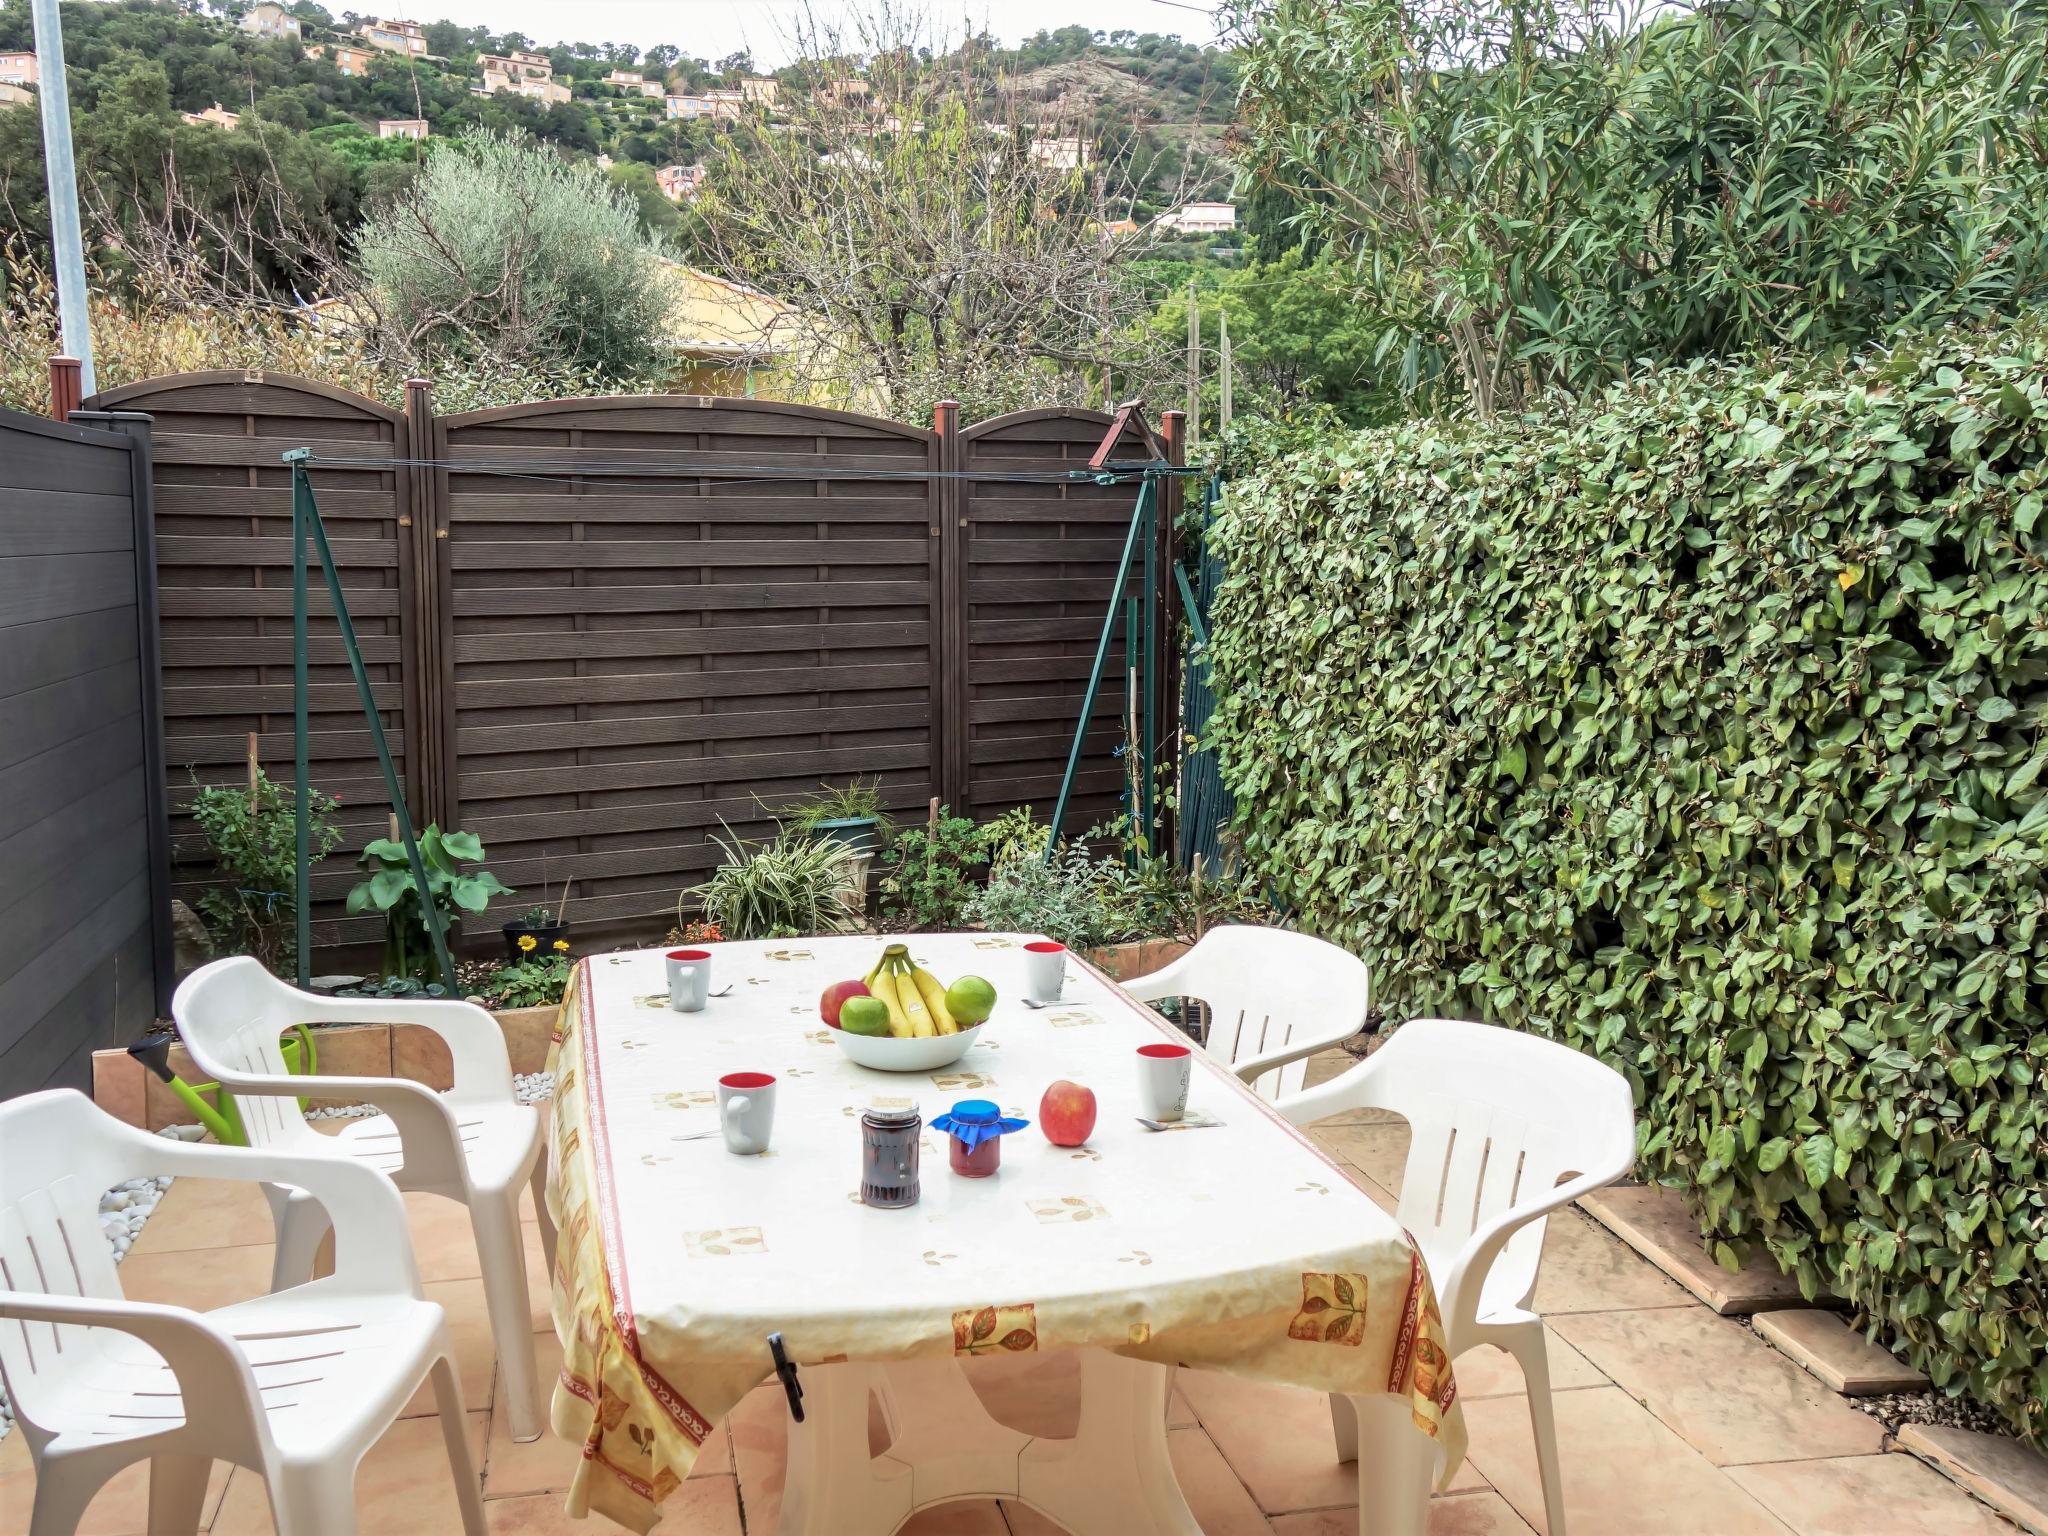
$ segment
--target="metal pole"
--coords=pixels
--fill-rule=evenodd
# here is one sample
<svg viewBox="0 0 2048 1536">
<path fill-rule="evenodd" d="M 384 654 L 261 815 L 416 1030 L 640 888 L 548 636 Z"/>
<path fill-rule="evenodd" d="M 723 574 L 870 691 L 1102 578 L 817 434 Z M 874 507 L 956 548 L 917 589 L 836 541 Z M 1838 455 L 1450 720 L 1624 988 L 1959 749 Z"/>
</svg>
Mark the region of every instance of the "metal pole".
<svg viewBox="0 0 2048 1536">
<path fill-rule="evenodd" d="M 1220 435 L 1227 431 L 1231 421 L 1233 401 L 1232 352 L 1227 323 L 1227 312 L 1219 307 L 1219 378 L 1220 394 L 1218 430 Z"/>
<path fill-rule="evenodd" d="M 1200 389 L 1200 318 L 1195 281 L 1191 276 L 1188 288 L 1188 313 L 1185 368 L 1186 376 L 1187 445 L 1191 449 L 1199 445 Z"/>
<path fill-rule="evenodd" d="M 295 880 L 296 979 L 302 990 L 309 988 L 311 960 L 310 915 L 310 811 L 308 641 L 308 506 L 312 498 L 310 482 L 303 465 L 293 465 L 293 608 Z"/>
<path fill-rule="evenodd" d="M 1155 784 L 1159 730 L 1157 699 L 1157 654 L 1159 642 L 1159 509 L 1164 496 L 1153 496 L 1143 533 L 1144 547 L 1142 587 L 1140 595 L 1142 662 L 1140 731 L 1141 768 L 1140 803 L 1147 856 L 1155 827 Z M 1154 479 L 1148 472 L 1148 484 Z"/>
<path fill-rule="evenodd" d="M 66 353 L 80 361 L 83 394 L 88 398 L 97 392 L 91 337 L 74 153 L 58 0 L 32 0 L 33 29 L 37 52 L 40 106 L 63 346 Z"/>
</svg>

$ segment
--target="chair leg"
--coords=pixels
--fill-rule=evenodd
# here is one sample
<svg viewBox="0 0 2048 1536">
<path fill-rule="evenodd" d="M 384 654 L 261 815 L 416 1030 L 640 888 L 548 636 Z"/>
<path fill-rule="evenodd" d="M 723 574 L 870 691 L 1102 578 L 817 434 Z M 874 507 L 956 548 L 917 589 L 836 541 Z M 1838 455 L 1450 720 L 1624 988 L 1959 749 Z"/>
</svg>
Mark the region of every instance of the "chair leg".
<svg viewBox="0 0 2048 1536">
<path fill-rule="evenodd" d="M 537 1440 L 546 1428 L 538 1391 L 534 1333 L 521 1240 L 517 1186 L 496 1196 L 479 1198 L 471 1204 L 470 1211 L 482 1267 L 487 1305 L 502 1376 L 502 1410 L 508 1414 L 511 1439 L 521 1443 Z"/>
<path fill-rule="evenodd" d="M 273 1293 L 303 1284 L 313 1279 L 319 1254 L 332 1229 L 324 1208 L 310 1197 L 278 1186 L 264 1185 L 271 1207 L 276 1237 L 271 1286 Z"/>
<path fill-rule="evenodd" d="M 486 1536 L 486 1522 L 482 1504 L 479 1477 L 471 1455 L 466 1431 L 467 1423 L 458 1375 L 451 1354 L 444 1352 L 434 1361 L 430 1373 L 452 1473 L 456 1487 L 465 1536 Z"/>
<path fill-rule="evenodd" d="M 557 1233 L 547 1202 L 547 1188 L 549 1169 L 549 1154 L 544 1144 L 537 1157 L 530 1183 L 545 1260 L 551 1274 L 555 1265 Z"/>
<path fill-rule="evenodd" d="M 1515 1357 L 1523 1373 L 1546 1514 L 1547 1536 L 1565 1536 L 1566 1528 L 1553 1399 L 1548 1367 L 1546 1339 L 1540 1322 L 1503 1335 L 1500 1340 Z"/>
<path fill-rule="evenodd" d="M 354 1536 L 357 1529 L 354 1483 L 356 1458 L 344 1456 L 317 1463 L 295 1463 L 272 1467 L 267 1478 L 276 1536 Z"/>
<path fill-rule="evenodd" d="M 200 1528 L 207 1484 L 212 1463 L 209 1457 L 190 1455 L 161 1455 L 151 1458 L 149 1467 L 148 1536 L 193 1536 Z"/>
<path fill-rule="evenodd" d="M 84 1514 L 103 1483 L 88 1466 L 55 1462 L 47 1459 L 37 1466 L 29 1524 L 29 1536 L 74 1536 Z"/>
<path fill-rule="evenodd" d="M 1339 1393 L 1333 1393 L 1327 1396 L 1339 1463 L 1355 1462 L 1358 1458 L 1358 1425 L 1355 1405 L 1350 1397 Z"/>
</svg>

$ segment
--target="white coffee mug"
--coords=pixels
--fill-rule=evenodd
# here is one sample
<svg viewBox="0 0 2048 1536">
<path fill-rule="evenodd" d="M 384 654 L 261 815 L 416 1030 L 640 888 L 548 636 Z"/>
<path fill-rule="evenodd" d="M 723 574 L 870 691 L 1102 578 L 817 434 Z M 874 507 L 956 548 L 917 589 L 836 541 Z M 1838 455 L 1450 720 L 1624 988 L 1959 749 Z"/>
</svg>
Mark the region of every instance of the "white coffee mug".
<svg viewBox="0 0 2048 1536">
<path fill-rule="evenodd" d="M 1062 994 L 1067 956 L 1066 946 L 1050 941 L 1031 941 L 1024 946 L 1025 997 L 1033 1003 L 1050 1004 L 1059 1002 Z"/>
<path fill-rule="evenodd" d="M 729 1152 L 744 1155 L 756 1155 L 768 1150 L 774 1118 L 776 1079 L 771 1075 L 758 1072 L 735 1072 L 720 1078 L 717 1092 L 724 1139 Z"/>
<path fill-rule="evenodd" d="M 1141 1113 L 1144 1117 L 1161 1122 L 1177 1122 L 1185 1116 L 1191 1079 L 1192 1053 L 1190 1046 L 1164 1042 L 1139 1046 L 1137 1053 Z"/>
<path fill-rule="evenodd" d="M 711 952 L 700 949 L 679 949 L 668 952 L 665 958 L 671 1008 L 677 1011 L 701 1011 L 706 1007 L 710 989 Z"/>
</svg>

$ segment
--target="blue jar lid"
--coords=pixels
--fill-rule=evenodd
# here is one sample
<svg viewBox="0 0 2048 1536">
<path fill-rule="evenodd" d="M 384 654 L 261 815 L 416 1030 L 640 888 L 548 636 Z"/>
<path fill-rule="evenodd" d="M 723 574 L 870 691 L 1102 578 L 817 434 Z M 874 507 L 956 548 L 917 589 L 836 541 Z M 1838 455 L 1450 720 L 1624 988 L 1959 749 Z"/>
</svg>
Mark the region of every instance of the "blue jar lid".
<svg viewBox="0 0 2048 1536">
<path fill-rule="evenodd" d="M 1003 1117 L 998 1105 L 988 1100 L 967 1100 L 957 1102 L 950 1112 L 936 1117 L 931 1123 L 932 1129 L 950 1133 L 971 1150 L 983 1142 L 1026 1127 L 1030 1123 L 1026 1119 Z"/>
</svg>

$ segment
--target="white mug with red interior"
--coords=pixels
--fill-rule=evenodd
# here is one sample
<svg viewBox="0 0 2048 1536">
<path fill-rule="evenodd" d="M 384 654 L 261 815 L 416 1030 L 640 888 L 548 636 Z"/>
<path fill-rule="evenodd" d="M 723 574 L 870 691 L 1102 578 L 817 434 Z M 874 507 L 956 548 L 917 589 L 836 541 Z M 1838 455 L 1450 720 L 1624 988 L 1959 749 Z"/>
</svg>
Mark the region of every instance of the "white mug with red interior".
<svg viewBox="0 0 2048 1536">
<path fill-rule="evenodd" d="M 1025 996 L 1031 1003 L 1052 1004 L 1060 1001 L 1064 982 L 1067 953 L 1065 946 L 1049 940 L 1027 942 L 1024 947 Z"/>
<path fill-rule="evenodd" d="M 771 1074 L 742 1071 L 728 1074 L 720 1078 L 717 1091 L 719 1111 L 725 1142 L 729 1151 L 743 1155 L 756 1155 L 768 1151 L 774 1119 L 776 1079 Z"/>
<path fill-rule="evenodd" d="M 1191 1080 L 1192 1050 L 1188 1045 L 1159 1041 L 1139 1047 L 1137 1053 L 1140 1111 L 1145 1118 L 1161 1122 L 1178 1122 L 1185 1116 Z"/>
</svg>

